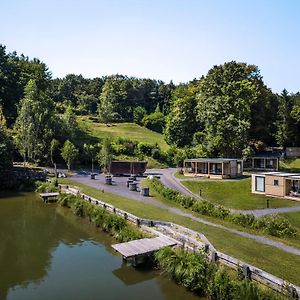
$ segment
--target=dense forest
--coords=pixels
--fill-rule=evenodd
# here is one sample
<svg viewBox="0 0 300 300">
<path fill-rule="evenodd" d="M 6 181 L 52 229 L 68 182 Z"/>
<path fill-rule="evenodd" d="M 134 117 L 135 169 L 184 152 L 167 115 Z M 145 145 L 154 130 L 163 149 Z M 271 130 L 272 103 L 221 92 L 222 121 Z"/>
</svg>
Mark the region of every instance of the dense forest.
<svg viewBox="0 0 300 300">
<path fill-rule="evenodd" d="M 119 74 L 105 77 L 85 78 L 81 75 L 70 74 L 62 78 L 53 78 L 45 63 L 37 59 L 31 59 L 26 56 L 7 52 L 5 45 L 0 45 L 0 172 L 11 167 L 13 160 L 22 160 L 26 162 L 35 162 L 46 165 L 58 159 L 65 160 L 68 165 L 77 158 L 84 163 L 97 154 L 100 162 L 110 159 L 110 153 L 121 151 L 131 154 L 139 153 L 163 160 L 170 164 L 178 163 L 185 157 L 200 156 L 247 157 L 254 151 L 262 149 L 267 146 L 300 146 L 300 93 L 292 94 L 285 90 L 280 94 L 273 93 L 265 84 L 257 66 L 233 61 L 212 67 L 205 76 L 182 84 L 165 83 L 158 80 L 129 77 Z M 138 145 L 132 141 L 101 141 L 88 145 L 79 144 L 77 139 L 78 131 L 77 116 L 90 115 L 98 122 L 109 124 L 119 122 L 133 122 L 163 134 L 166 141 L 171 147 L 166 153 L 154 145 Z"/>
</svg>

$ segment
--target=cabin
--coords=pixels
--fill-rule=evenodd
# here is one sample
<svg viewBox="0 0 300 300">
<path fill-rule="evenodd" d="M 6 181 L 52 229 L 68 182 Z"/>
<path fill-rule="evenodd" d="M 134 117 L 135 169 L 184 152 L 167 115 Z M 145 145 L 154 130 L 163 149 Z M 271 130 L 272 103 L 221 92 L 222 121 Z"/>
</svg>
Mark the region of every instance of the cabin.
<svg viewBox="0 0 300 300">
<path fill-rule="evenodd" d="M 300 173 L 271 172 L 265 172 L 267 173 L 252 174 L 251 191 L 256 194 L 263 194 L 268 196 L 288 198 L 294 200 L 300 200 Z"/>
<path fill-rule="evenodd" d="M 270 153 L 266 152 L 264 153 L 258 153 L 254 155 L 249 159 L 245 161 L 244 162 L 244 168 L 245 170 L 254 171 L 277 171 L 279 170 L 279 166 L 280 154 L 276 153 Z"/>
<path fill-rule="evenodd" d="M 121 175 L 138 175 L 142 176 L 146 170 L 147 165 L 147 161 L 111 161 L 109 167 L 109 173 L 116 176 Z"/>
<path fill-rule="evenodd" d="M 236 178 L 242 176 L 243 172 L 243 162 L 241 159 L 225 158 L 195 158 L 191 159 L 187 159 L 184 161 L 183 172 L 185 176 L 201 176 L 209 178 L 217 178 L 221 179 L 230 178 Z"/>
</svg>

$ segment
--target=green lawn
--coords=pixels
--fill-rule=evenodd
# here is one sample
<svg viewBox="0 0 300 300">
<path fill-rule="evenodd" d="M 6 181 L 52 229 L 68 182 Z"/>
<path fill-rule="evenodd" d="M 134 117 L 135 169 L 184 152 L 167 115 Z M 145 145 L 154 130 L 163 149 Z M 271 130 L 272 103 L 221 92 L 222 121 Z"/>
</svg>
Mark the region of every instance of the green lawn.
<svg viewBox="0 0 300 300">
<path fill-rule="evenodd" d="M 167 150 L 169 147 L 164 140 L 163 135 L 138 125 L 134 123 L 115 123 L 108 126 L 102 123 L 93 122 L 86 116 L 78 118 L 78 122 L 80 129 L 86 134 L 81 138 L 94 138 L 117 137 L 121 137 L 126 138 L 137 141 L 147 142 L 153 144 L 158 143 L 162 150 Z"/>
<path fill-rule="evenodd" d="M 201 189 L 201 194 L 203 198 L 208 200 L 216 204 L 222 205 L 229 208 L 236 209 L 261 209 L 266 208 L 267 199 L 269 200 L 269 204 L 270 208 L 288 207 L 292 206 L 299 205 L 299 202 L 284 199 L 269 197 L 263 195 L 251 194 L 251 178 L 245 178 L 247 179 L 235 180 L 230 181 L 228 180 L 225 181 L 221 180 L 216 181 L 202 180 L 197 181 L 187 180 L 181 181 L 181 183 L 195 194 L 199 194 Z"/>
<path fill-rule="evenodd" d="M 280 169 L 292 172 L 300 172 L 300 158 L 296 158 L 298 159 L 292 159 L 280 160 Z"/>
<path fill-rule="evenodd" d="M 295 227 L 298 228 L 298 229 L 300 233 L 300 211 L 296 211 L 298 212 L 292 212 L 281 214 L 279 215 L 281 215 L 288 219 L 291 224 Z M 300 206 L 300 201 L 299 204 Z"/>
<path fill-rule="evenodd" d="M 105 192 L 103 193 L 97 189 L 85 186 L 70 179 L 60 179 L 60 182 L 80 187 L 82 192 L 99 199 L 101 199 L 119 208 L 144 218 L 156 219 L 160 220 L 169 221 L 188 227 L 199 232 L 203 232 L 218 250 L 258 267 L 268 272 L 300 286 L 300 275 L 298 271 L 300 263 L 300 256 L 289 254 L 274 247 L 260 244 L 251 239 L 246 238 L 222 229 L 217 228 L 197 222 L 189 218 L 177 215 L 165 209 L 163 209 L 147 204 Z"/>
</svg>

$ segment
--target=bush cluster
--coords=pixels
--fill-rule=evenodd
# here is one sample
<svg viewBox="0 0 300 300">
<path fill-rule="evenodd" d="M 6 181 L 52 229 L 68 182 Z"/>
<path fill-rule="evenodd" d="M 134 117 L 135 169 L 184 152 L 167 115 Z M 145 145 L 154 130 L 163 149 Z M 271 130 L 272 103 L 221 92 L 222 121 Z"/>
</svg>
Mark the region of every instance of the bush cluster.
<svg viewBox="0 0 300 300">
<path fill-rule="evenodd" d="M 124 242 L 137 239 L 143 238 L 144 236 L 141 231 L 131 226 L 121 217 L 117 215 L 108 212 L 103 208 L 95 205 L 80 198 L 73 195 L 67 194 L 60 194 L 58 199 L 58 203 L 62 206 L 67 207 L 71 209 L 75 215 L 88 218 L 92 222 L 98 227 L 104 231 L 109 233 L 116 239 L 121 242 Z"/>
<path fill-rule="evenodd" d="M 155 253 L 155 258 L 158 265 L 162 270 L 165 273 L 176 282 L 181 285 L 192 291 L 198 295 L 208 297 L 209 299 L 220 300 L 226 300 L 230 299 L 243 300 L 247 299 L 256 300 L 275 300 L 284 299 L 280 295 L 276 295 L 274 292 L 262 290 L 254 283 L 246 279 L 241 279 L 237 276 L 230 276 L 224 267 L 221 267 L 217 264 L 208 261 L 204 252 L 193 253 L 184 251 L 181 249 L 164 248 Z"/>
<path fill-rule="evenodd" d="M 135 155 L 141 157 L 145 156 L 154 158 L 154 159 L 158 160 L 163 163 L 166 162 L 166 156 L 167 154 L 163 151 L 161 149 L 158 144 L 153 144 L 145 142 L 139 142 L 130 140 L 130 139 L 118 137 L 112 140 L 112 144 L 111 145 L 113 154 L 116 155 L 124 155 L 133 156 Z"/>
<path fill-rule="evenodd" d="M 35 191 L 38 192 L 46 192 L 44 193 L 57 192 L 58 190 L 58 183 L 56 178 L 54 178 L 49 181 L 44 182 L 42 181 L 36 181 L 35 184 Z"/>
<path fill-rule="evenodd" d="M 151 182 L 151 187 L 166 199 L 180 204 L 182 207 L 190 209 L 195 212 L 208 216 L 219 218 L 241 226 L 247 228 L 258 229 L 270 235 L 280 237 L 295 237 L 298 231 L 290 224 L 288 220 L 278 215 L 268 215 L 260 217 L 256 217 L 252 214 L 235 214 L 230 212 L 230 210 L 220 205 L 216 205 L 206 200 L 198 200 L 192 197 L 186 196 L 172 189 L 165 187 L 158 179 L 154 178 Z"/>
</svg>

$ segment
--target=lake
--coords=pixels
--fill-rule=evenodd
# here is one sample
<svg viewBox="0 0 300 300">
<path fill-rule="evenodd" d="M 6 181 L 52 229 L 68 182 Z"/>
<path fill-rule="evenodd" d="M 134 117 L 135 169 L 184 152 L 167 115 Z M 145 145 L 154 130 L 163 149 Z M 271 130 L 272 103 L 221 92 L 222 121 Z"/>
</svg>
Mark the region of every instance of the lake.
<svg viewBox="0 0 300 300">
<path fill-rule="evenodd" d="M 160 270 L 138 269 L 124 265 L 121 257 L 114 252 L 110 246 L 116 242 L 107 234 L 102 232 L 89 222 L 74 215 L 69 209 L 60 207 L 55 204 L 45 204 L 41 201 L 36 193 L 0 193 L 0 299 L 31 300 L 73 299 L 95 299 L 114 300 L 118 299 L 143 300 L 151 299 L 194 300 L 200 298 L 187 291 L 160 274 Z"/>
</svg>

